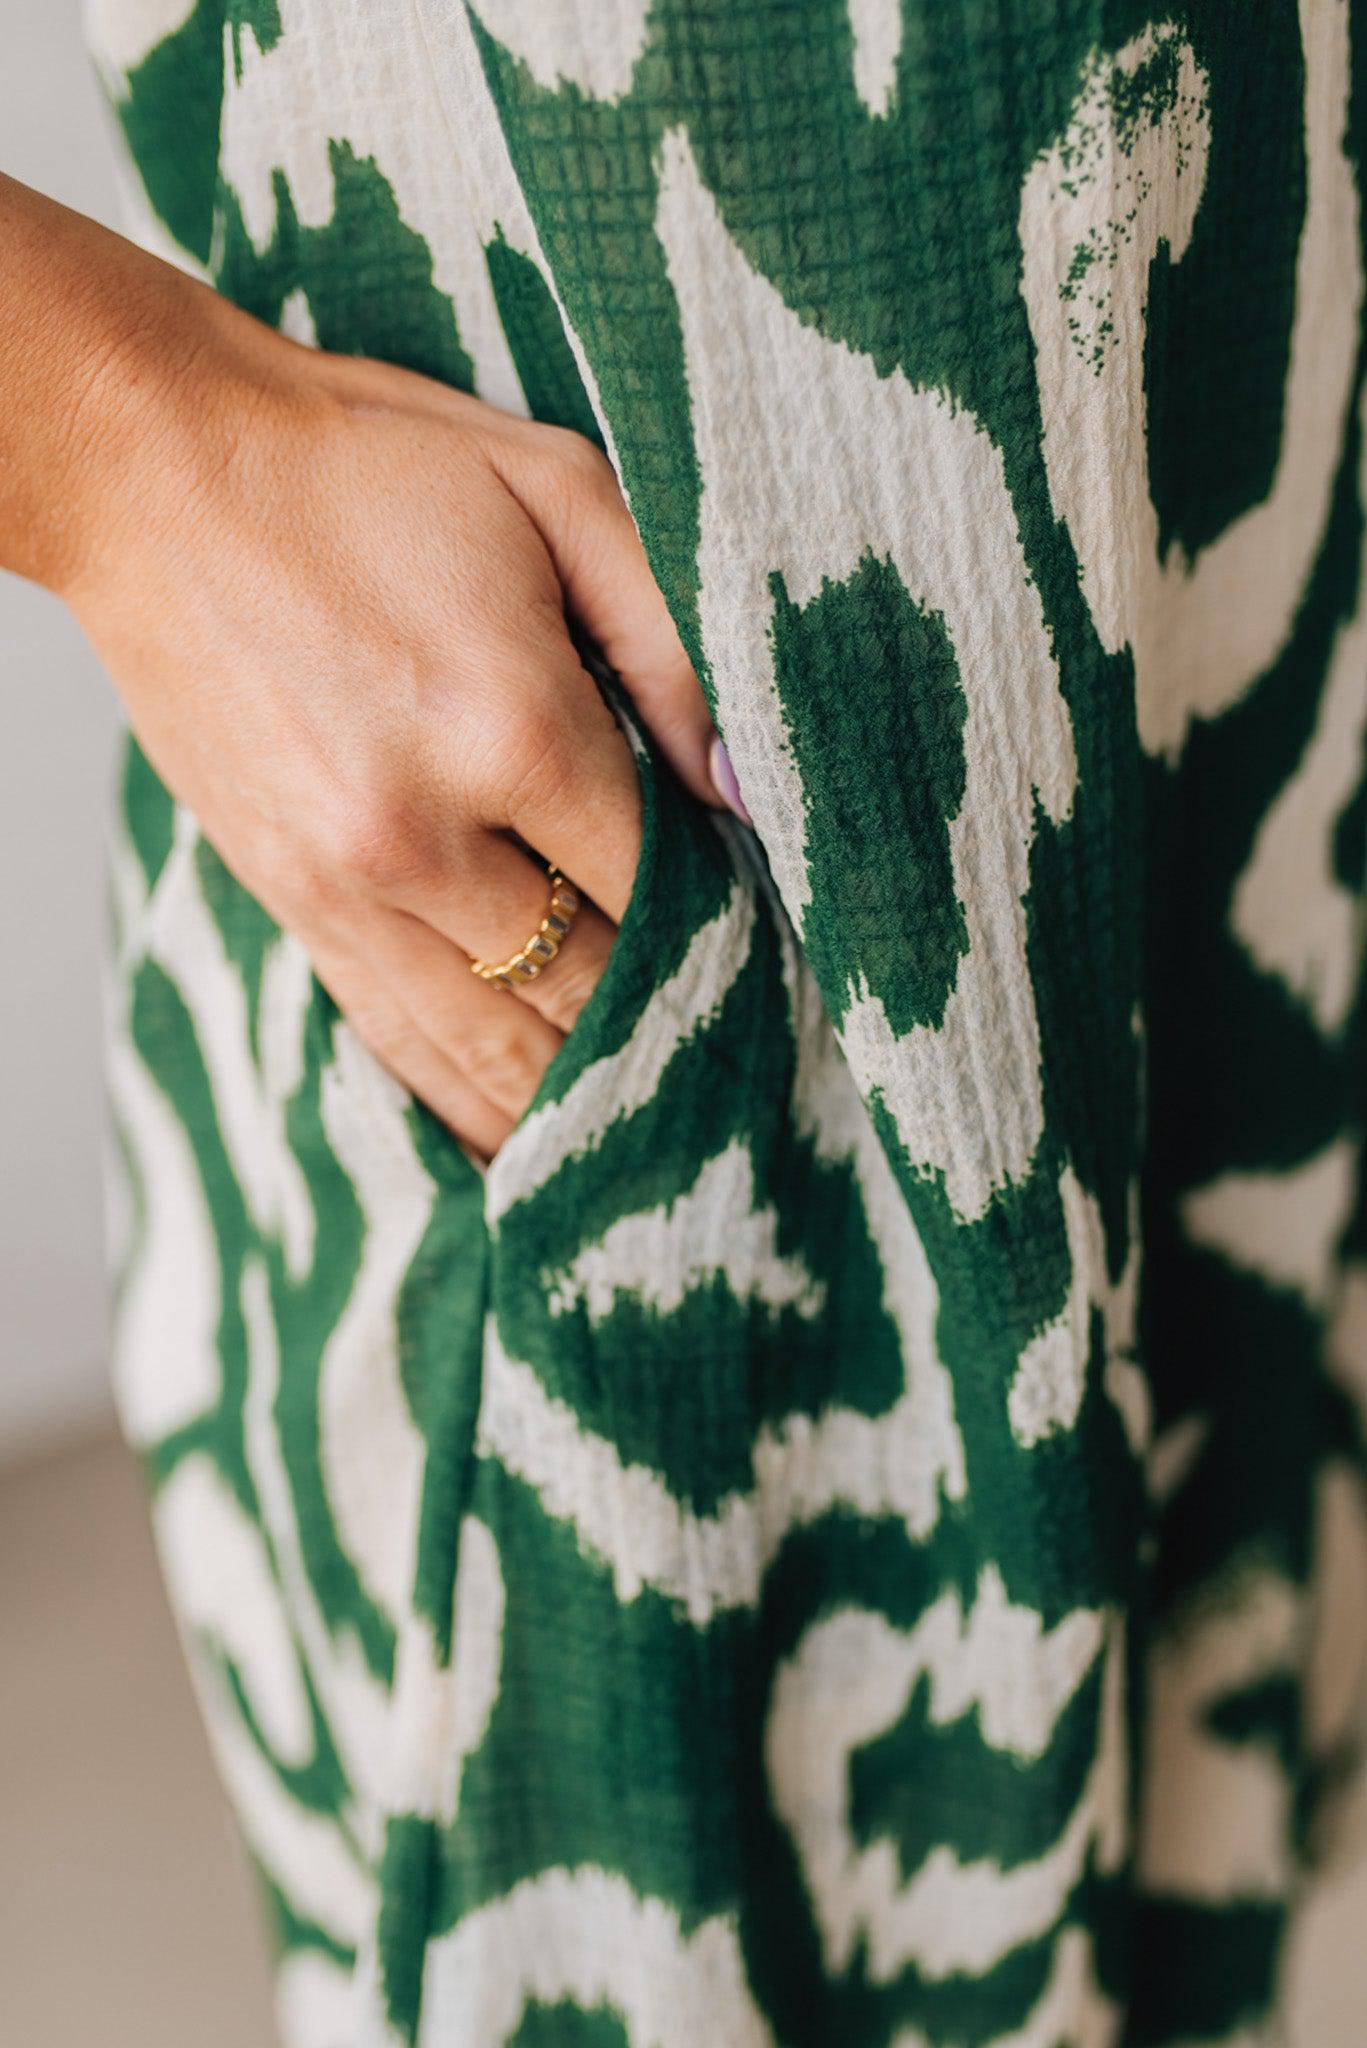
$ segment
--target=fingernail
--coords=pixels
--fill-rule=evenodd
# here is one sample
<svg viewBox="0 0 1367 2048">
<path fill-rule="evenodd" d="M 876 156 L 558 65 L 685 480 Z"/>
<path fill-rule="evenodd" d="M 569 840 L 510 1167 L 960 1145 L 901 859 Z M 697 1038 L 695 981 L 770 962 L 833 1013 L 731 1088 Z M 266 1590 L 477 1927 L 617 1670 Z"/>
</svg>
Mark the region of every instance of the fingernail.
<svg viewBox="0 0 1367 2048">
<path fill-rule="evenodd" d="M 713 783 L 724 804 L 748 826 L 752 821 L 741 796 L 734 768 L 721 740 L 718 736 L 712 740 L 709 755 L 709 767 Z"/>
</svg>

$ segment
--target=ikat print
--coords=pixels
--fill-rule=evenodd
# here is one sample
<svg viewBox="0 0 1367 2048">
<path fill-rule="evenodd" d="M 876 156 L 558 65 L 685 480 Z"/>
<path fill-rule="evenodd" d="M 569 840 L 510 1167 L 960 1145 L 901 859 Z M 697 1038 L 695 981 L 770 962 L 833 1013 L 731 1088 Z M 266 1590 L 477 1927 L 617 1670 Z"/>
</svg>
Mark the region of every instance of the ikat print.
<svg viewBox="0 0 1367 2048">
<path fill-rule="evenodd" d="M 647 821 L 640 875 L 605 981 L 487 1174 L 385 1075 L 130 743 L 112 857 L 110 1084 L 124 1176 L 116 1371 L 125 1426 L 146 1457 L 161 1553 L 224 1777 L 272 1915 L 286 2048 L 1256 2048 L 1330 2048 L 1318 1996 L 1367 1824 L 1357 1753 L 1367 1618 L 1367 1201 L 1363 1187 L 1367 463 L 1361 190 L 1367 11 L 1351 0 L 1156 9 L 1122 0 L 193 0 L 91 0 L 92 42 L 144 188 L 146 239 L 300 341 L 387 357 L 604 443 L 736 765 L 755 834 L 694 807 L 633 728 Z"/>
</svg>

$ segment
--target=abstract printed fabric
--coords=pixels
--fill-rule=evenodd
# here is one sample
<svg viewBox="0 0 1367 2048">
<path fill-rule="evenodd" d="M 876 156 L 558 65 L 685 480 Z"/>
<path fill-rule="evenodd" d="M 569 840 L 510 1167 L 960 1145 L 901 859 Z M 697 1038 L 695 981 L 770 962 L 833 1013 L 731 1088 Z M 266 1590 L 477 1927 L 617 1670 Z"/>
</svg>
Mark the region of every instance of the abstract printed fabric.
<svg viewBox="0 0 1367 2048">
<path fill-rule="evenodd" d="M 647 835 L 637 886 L 605 979 L 487 1176 L 361 1049 L 308 969 L 129 746 L 113 863 L 112 1093 L 130 1197 L 117 1313 L 116 1378 L 219 1761 L 273 1915 L 288 2048 L 1141 2048 L 1336 2042 L 1322 1986 L 1356 1962 L 1367 1805 L 1355 1761 L 1367 1616 L 1364 876 L 1367 871 L 1367 427 L 1363 335 L 1367 10 L 1358 0 L 1199 0 L 1168 13 L 1116 0 L 93 0 L 92 37 L 144 189 L 147 239 L 298 340 L 387 358 L 603 442 L 735 762 L 755 834 L 690 802 L 637 738 Z"/>
</svg>

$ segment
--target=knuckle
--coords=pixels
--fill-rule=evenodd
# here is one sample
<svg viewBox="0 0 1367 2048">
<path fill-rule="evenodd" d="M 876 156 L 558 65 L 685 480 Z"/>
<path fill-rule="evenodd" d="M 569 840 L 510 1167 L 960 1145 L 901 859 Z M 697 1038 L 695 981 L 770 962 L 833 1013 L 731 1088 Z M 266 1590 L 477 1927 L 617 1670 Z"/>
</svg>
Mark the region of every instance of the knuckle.
<svg viewBox="0 0 1367 2048">
<path fill-rule="evenodd" d="M 557 720 L 543 709 L 532 709 L 519 719 L 502 723 L 485 752 L 481 772 L 484 794 L 499 817 L 509 823 L 553 809 L 565 793 L 572 770 L 572 758 Z"/>
<path fill-rule="evenodd" d="M 520 1107 L 531 1100 L 541 1079 L 541 1066 L 532 1049 L 513 1021 L 506 1025 L 490 1026 L 464 1039 L 453 1049 L 457 1064 L 478 1090 L 499 1105 Z"/>
<path fill-rule="evenodd" d="M 601 963 L 582 956 L 576 960 L 568 947 L 556 959 L 551 970 L 538 985 L 543 993 L 540 1006 L 548 1021 L 567 1032 L 574 1026 L 601 976 Z"/>
<path fill-rule="evenodd" d="M 341 1007 L 352 1030 L 369 1051 L 388 1066 L 402 1060 L 411 1040 L 411 1031 L 395 1011 L 381 999 L 355 992 Z"/>
<path fill-rule="evenodd" d="M 536 431 L 545 459 L 555 466 L 587 476 L 604 471 L 611 475 L 611 465 L 598 444 L 586 434 L 573 428 L 549 423 L 537 423 Z"/>
<path fill-rule="evenodd" d="M 414 1027 L 383 989 L 366 975 L 352 971 L 321 976 L 336 1001 L 348 1028 L 370 1053 L 392 1072 L 398 1072 L 404 1067 L 415 1041 Z"/>
<path fill-rule="evenodd" d="M 582 434 L 566 431 L 566 437 L 561 452 L 561 458 L 584 487 L 618 496 L 619 486 L 611 461 L 599 446 Z"/>
<path fill-rule="evenodd" d="M 544 430 L 541 458 L 545 466 L 546 480 L 565 506 L 571 507 L 582 496 L 620 498 L 620 488 L 611 462 L 597 444 L 582 434 L 570 429 L 551 427 Z"/>
<path fill-rule="evenodd" d="M 381 792 L 360 795 L 334 807 L 318 827 L 319 855 L 313 865 L 325 888 L 335 888 L 338 877 L 376 893 L 398 888 L 417 878 L 427 865 L 423 843 L 403 809 Z"/>
</svg>

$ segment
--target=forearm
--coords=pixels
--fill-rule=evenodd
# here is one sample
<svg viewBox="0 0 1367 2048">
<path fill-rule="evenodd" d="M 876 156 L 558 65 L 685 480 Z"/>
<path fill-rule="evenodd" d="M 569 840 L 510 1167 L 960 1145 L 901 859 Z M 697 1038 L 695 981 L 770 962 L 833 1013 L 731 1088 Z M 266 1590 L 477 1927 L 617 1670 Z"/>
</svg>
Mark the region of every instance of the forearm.
<svg viewBox="0 0 1367 2048">
<path fill-rule="evenodd" d="M 0 566 L 67 593 L 112 542 L 113 529 L 132 514 L 141 479 L 153 473 L 160 459 L 177 460 L 197 406 L 202 429 L 207 392 L 193 390 L 197 371 L 231 331 L 254 326 L 203 286 L 95 223 L 0 174 L 0 261 L 5 285 L 0 300 Z"/>
</svg>

